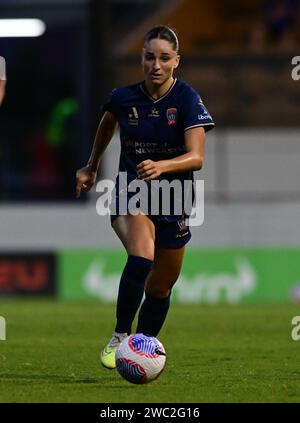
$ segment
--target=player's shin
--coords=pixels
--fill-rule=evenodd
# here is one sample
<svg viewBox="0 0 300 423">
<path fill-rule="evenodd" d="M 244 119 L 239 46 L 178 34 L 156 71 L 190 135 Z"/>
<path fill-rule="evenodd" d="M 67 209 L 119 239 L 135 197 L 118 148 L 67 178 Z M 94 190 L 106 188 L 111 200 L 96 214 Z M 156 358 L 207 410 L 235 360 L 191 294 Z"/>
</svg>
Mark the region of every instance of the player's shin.
<svg viewBox="0 0 300 423">
<path fill-rule="evenodd" d="M 141 307 L 139 314 L 137 328 L 136 332 L 156 337 L 163 325 L 167 315 L 169 309 L 170 303 L 170 298 L 171 294 L 164 298 L 156 298 L 147 293 L 145 295 L 145 299 Z"/>
<path fill-rule="evenodd" d="M 117 303 L 117 308 L 116 312 L 117 322 L 115 330 L 116 332 L 121 333 L 127 332 L 129 335 L 131 332 L 131 326 L 142 299 L 144 291 L 145 280 L 153 265 L 153 261 L 142 257 L 129 255 L 127 262 L 122 274 L 120 282 Z"/>
</svg>

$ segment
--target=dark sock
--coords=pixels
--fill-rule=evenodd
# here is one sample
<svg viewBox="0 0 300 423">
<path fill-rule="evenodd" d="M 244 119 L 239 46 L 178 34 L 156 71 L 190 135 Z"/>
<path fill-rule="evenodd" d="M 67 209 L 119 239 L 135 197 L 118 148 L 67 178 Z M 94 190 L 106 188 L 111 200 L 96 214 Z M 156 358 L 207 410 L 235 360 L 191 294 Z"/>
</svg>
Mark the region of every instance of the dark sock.
<svg viewBox="0 0 300 423">
<path fill-rule="evenodd" d="M 131 326 L 142 299 L 144 291 L 145 280 L 153 264 L 153 261 L 142 257 L 129 255 L 129 256 L 121 277 L 118 294 L 116 315 L 117 321 L 115 331 L 121 333 L 127 332 L 129 335 L 131 332 Z"/>
<path fill-rule="evenodd" d="M 142 305 L 139 313 L 137 329 L 135 332 L 156 337 L 164 323 L 169 309 L 170 303 L 170 295 L 165 298 L 156 298 L 146 293 L 145 294 L 145 299 Z"/>
</svg>

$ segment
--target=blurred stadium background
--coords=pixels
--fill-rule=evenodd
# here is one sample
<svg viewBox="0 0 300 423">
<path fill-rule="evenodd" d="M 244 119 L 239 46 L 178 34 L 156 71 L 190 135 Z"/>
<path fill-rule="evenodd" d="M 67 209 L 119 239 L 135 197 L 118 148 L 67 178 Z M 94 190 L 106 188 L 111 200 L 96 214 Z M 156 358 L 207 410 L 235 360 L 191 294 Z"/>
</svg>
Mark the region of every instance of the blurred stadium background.
<svg viewBox="0 0 300 423">
<path fill-rule="evenodd" d="M 143 33 L 157 23 L 169 24 L 177 30 L 181 44 L 181 65 L 177 75 L 195 87 L 215 119 L 216 129 L 207 135 L 207 155 L 204 168 L 198 177 L 205 180 L 205 220 L 203 226 L 193 229 L 193 238 L 187 251 L 183 271 L 174 291 L 174 302 L 189 304 L 296 304 L 300 302 L 300 184 L 300 82 L 292 79 L 292 58 L 300 54 L 299 1 L 255 0 L 170 0 L 0 0 L 0 19 L 14 18 L 38 18 L 46 23 L 45 33 L 37 38 L 0 37 L 0 55 L 6 58 L 7 72 L 7 91 L 0 113 L 0 316 L 2 301 L 18 297 L 47 296 L 64 300 L 91 300 L 110 303 L 114 301 L 125 256 L 119 241 L 110 228 L 109 218 L 96 215 L 97 192 L 93 191 L 79 200 L 75 200 L 75 171 L 87 161 L 101 113 L 101 108 L 112 88 L 134 82 L 143 78 L 140 67 L 140 55 Z M 117 171 L 119 146 L 117 133 L 106 152 L 99 178 L 113 178 Z M 285 336 L 289 336 L 291 321 L 287 321 Z"/>
<path fill-rule="evenodd" d="M 1 295 L 47 293 L 68 298 L 95 297 L 106 301 L 115 299 L 118 276 L 124 260 L 119 241 L 111 230 L 108 217 L 98 217 L 95 207 L 98 194 L 94 191 L 79 201 L 74 198 L 74 177 L 76 169 L 86 163 L 101 114 L 101 108 L 112 88 L 142 79 L 140 64 L 141 41 L 145 30 L 157 23 L 171 24 L 180 33 L 182 62 L 178 76 L 195 86 L 216 120 L 216 129 L 208 135 L 206 164 L 199 177 L 205 179 L 205 224 L 194 230 L 178 294 L 182 301 L 211 302 L 233 302 L 267 300 L 287 301 L 300 300 L 300 274 L 298 268 L 300 241 L 299 221 L 300 211 L 300 143 L 299 115 L 300 99 L 299 82 L 293 80 L 291 58 L 299 53 L 299 15 L 298 2 L 286 1 L 290 17 L 274 15 L 276 1 L 198 1 L 112 0 L 108 1 L 66 0 L 28 0 L 8 1 L 2 0 L 0 4 L 0 19 L 37 17 L 46 23 L 46 31 L 42 36 L 35 38 L 0 37 L 0 53 L 7 61 L 7 94 L 0 112 L 1 138 L 0 201 Z M 117 134 L 106 153 L 99 178 L 114 177 L 117 171 L 119 146 Z"/>
</svg>

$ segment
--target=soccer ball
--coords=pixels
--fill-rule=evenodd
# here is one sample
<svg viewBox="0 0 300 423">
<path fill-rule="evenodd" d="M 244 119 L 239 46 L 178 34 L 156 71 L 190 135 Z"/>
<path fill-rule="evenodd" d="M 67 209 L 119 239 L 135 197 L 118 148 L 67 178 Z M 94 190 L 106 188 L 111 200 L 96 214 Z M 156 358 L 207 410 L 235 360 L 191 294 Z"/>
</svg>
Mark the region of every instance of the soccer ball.
<svg viewBox="0 0 300 423">
<path fill-rule="evenodd" d="M 127 336 L 120 344 L 116 352 L 116 367 L 121 376 L 131 383 L 138 384 L 144 384 L 153 381 L 160 375 L 164 368 L 166 360 L 166 355 L 165 350 L 161 342 L 154 337 L 146 336 L 141 333 Z"/>
</svg>

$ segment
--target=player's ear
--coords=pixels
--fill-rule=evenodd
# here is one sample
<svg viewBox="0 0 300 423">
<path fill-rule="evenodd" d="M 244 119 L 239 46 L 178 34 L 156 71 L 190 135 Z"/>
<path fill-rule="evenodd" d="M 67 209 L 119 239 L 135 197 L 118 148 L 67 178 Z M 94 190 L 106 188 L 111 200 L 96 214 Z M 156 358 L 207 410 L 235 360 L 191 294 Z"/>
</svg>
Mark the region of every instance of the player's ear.
<svg viewBox="0 0 300 423">
<path fill-rule="evenodd" d="M 145 49 L 143 46 L 141 53 L 141 63 L 143 66 L 144 59 Z"/>
<path fill-rule="evenodd" d="M 180 60 L 180 55 L 177 55 L 176 60 L 176 64 L 175 62 L 174 69 L 175 69 L 179 66 Z"/>
</svg>

